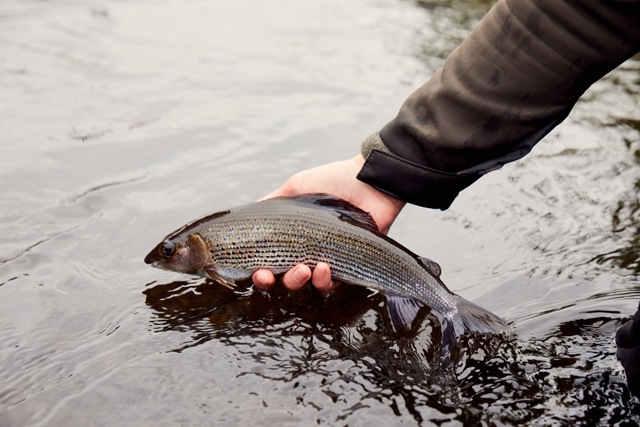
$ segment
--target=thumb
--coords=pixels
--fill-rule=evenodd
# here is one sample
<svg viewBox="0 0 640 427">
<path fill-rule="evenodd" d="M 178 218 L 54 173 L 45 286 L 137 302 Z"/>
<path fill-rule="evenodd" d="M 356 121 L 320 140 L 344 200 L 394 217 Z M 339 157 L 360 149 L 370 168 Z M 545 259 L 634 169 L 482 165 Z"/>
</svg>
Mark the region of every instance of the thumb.
<svg viewBox="0 0 640 427">
<path fill-rule="evenodd" d="M 291 194 L 285 191 L 284 191 L 283 187 L 281 187 L 264 196 L 259 199 L 258 200 L 258 201 L 262 201 L 276 197 L 282 196 Z"/>
</svg>

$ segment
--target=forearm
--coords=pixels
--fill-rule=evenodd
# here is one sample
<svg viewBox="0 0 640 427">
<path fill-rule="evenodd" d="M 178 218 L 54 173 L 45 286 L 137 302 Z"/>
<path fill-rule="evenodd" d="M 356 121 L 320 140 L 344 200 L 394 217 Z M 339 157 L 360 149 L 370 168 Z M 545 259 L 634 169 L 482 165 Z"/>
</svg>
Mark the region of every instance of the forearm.
<svg viewBox="0 0 640 427">
<path fill-rule="evenodd" d="M 460 191 L 486 173 L 527 154 L 536 143 L 565 118 L 577 100 L 591 84 L 639 50 L 640 41 L 640 3 L 570 2 L 550 0 L 537 2 L 506 0 L 498 3 L 430 80 L 409 97 L 396 117 L 379 132 L 380 139 L 364 150 L 367 160 L 358 178 L 402 200 L 427 207 L 446 209 Z"/>
</svg>

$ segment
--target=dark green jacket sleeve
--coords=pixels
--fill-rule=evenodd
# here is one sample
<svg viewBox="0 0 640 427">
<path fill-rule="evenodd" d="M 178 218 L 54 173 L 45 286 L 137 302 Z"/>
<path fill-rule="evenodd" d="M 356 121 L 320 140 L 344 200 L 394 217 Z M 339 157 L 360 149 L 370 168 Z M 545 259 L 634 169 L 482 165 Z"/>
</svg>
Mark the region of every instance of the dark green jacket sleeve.
<svg viewBox="0 0 640 427">
<path fill-rule="evenodd" d="M 460 192 L 483 175 L 527 154 L 538 141 L 565 119 L 578 99 L 590 85 L 640 50 L 640 2 L 628 1 L 503 0 L 498 2 L 459 47 L 454 50 L 434 76 L 407 99 L 396 117 L 362 146 L 366 161 L 359 175 L 359 179 L 399 199 L 425 207 L 447 209 Z"/>
</svg>

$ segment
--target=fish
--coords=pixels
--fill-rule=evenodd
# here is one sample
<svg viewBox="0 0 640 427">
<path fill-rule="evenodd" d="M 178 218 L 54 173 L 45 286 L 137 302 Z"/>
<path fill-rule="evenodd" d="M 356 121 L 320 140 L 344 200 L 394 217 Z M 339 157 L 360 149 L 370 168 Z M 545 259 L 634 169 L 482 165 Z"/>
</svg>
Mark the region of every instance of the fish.
<svg viewBox="0 0 640 427">
<path fill-rule="evenodd" d="M 340 198 L 325 194 L 301 194 L 273 198 L 240 206 L 208 215 L 188 223 L 165 237 L 144 259 L 145 263 L 162 269 L 210 278 L 222 285 L 234 289 L 237 282 L 247 280 L 259 269 L 268 269 L 277 275 L 285 272 L 297 264 L 304 263 L 312 269 L 320 262 L 329 263 L 333 279 L 351 285 L 363 286 L 385 295 L 392 324 L 398 329 L 408 328 L 420 309 L 428 306 L 439 320 L 441 328 L 441 360 L 450 361 L 460 337 L 465 333 L 498 334 L 508 330 L 508 323 L 500 317 L 450 291 L 441 280 L 441 268 L 436 262 L 415 254 L 391 238 L 379 232 L 376 223 L 369 213 Z"/>
</svg>

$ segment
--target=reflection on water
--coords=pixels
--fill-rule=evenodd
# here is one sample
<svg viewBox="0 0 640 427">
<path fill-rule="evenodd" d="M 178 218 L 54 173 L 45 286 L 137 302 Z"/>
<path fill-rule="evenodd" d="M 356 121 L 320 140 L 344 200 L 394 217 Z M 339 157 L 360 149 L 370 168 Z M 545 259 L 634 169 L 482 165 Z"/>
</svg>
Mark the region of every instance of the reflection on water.
<svg viewBox="0 0 640 427">
<path fill-rule="evenodd" d="M 603 254 L 596 255 L 592 260 L 600 264 L 611 264 L 619 268 L 631 270 L 636 274 L 640 273 L 640 199 L 638 195 L 640 188 L 640 179 L 636 179 L 631 187 L 623 193 L 624 197 L 618 200 L 611 216 L 611 231 L 616 239 L 615 249 Z M 624 136 L 624 141 L 635 167 L 640 166 L 640 120 L 631 116 L 619 115 L 612 125 L 620 128 Z M 638 81 L 634 79 L 633 83 L 618 80 L 618 84 L 635 99 L 640 94 L 640 88 L 638 88 Z M 631 61 L 624 67 L 636 73 L 640 70 L 640 57 L 636 57 L 636 61 Z"/>
<path fill-rule="evenodd" d="M 453 414 L 460 404 L 458 386 L 452 370 L 442 371 L 439 365 L 439 344 L 439 336 L 436 318 L 423 312 L 416 321 L 412 330 L 400 333 L 394 331 L 384 309 L 384 298 L 361 287 L 342 286 L 329 297 L 322 296 L 309 287 L 295 293 L 285 292 L 282 287 L 269 294 L 250 291 L 240 295 L 214 283 L 172 282 L 150 287 L 145 292 L 147 304 L 154 309 L 157 317 L 152 323 L 155 331 L 180 330 L 190 334 L 188 346 L 198 346 L 213 338 L 233 347 L 244 357 L 253 359 L 262 366 L 260 373 L 242 371 L 239 375 L 258 375 L 264 379 L 289 382 L 309 374 L 327 376 L 331 381 L 323 381 L 319 390 L 335 403 L 373 399 L 390 407 L 398 416 L 405 413 L 419 421 L 424 420 L 424 409 L 436 407 Z M 333 415 L 338 422 L 342 410 L 354 412 L 357 408 L 337 408 Z M 296 394 L 296 400 L 305 401 L 307 390 Z M 341 364 L 342 368 L 336 376 L 332 367 Z M 185 346 L 172 351 L 184 351 Z M 493 351 L 500 346 L 494 343 Z M 349 390 L 348 398 L 342 395 Z"/>
<path fill-rule="evenodd" d="M 329 296 L 324 296 L 308 286 L 295 293 L 286 292 L 281 285 L 269 293 L 255 292 L 251 289 L 238 293 L 210 281 L 199 282 L 178 281 L 165 284 L 155 284 L 144 291 L 147 305 L 153 308 L 157 317 L 153 322 L 153 330 L 159 332 L 171 330 L 190 331 L 200 338 L 192 341 L 198 346 L 207 335 L 209 339 L 229 339 L 233 337 L 258 336 L 267 328 L 286 334 L 296 332 L 292 324 L 300 325 L 301 331 L 313 334 L 336 334 L 330 346 L 344 355 L 367 348 L 379 347 L 384 342 L 391 342 L 404 337 L 415 335 L 417 326 L 410 331 L 395 332 L 384 309 L 384 297 L 361 287 L 343 286 Z M 422 342 L 424 355 L 430 354 L 428 360 L 436 360 L 440 348 L 431 349 L 431 339 Z M 428 309 L 423 309 L 415 323 L 423 326 L 421 320 L 426 317 L 428 325 L 437 320 L 428 314 Z"/>
<path fill-rule="evenodd" d="M 563 323 L 548 337 L 523 342 L 514 337 L 466 335 L 461 341 L 459 358 L 454 365 L 444 370 L 438 364 L 439 340 L 437 320 L 430 316 L 421 319 L 412 331 L 399 335 L 393 331 L 383 309 L 383 297 L 360 287 L 343 286 L 326 299 L 308 287 L 291 295 L 280 288 L 269 294 L 249 291 L 239 294 L 209 281 L 179 281 L 162 284 L 151 284 L 145 292 L 146 302 L 157 315 L 150 323 L 155 332 L 180 331 L 189 336 L 181 347 L 169 350 L 179 352 L 215 340 L 232 347 L 244 358 L 253 360 L 261 369 L 238 372 L 239 376 L 256 376 L 269 381 L 304 384 L 306 376 L 321 375 L 324 379 L 315 390 L 294 387 L 293 395 L 300 403 L 313 400 L 310 395 L 320 392 L 336 405 L 324 415 L 337 422 L 367 405 L 351 407 L 346 402 L 374 400 L 389 407 L 397 416 L 407 416 L 418 422 L 437 423 L 449 418 L 467 424 L 494 423 L 520 424 L 534 421 L 540 423 L 615 423 L 640 414 L 637 407 L 628 407 L 629 393 L 618 373 L 596 370 L 597 361 L 615 358 L 615 350 L 609 344 L 610 336 L 622 323 L 616 318 L 602 316 Z M 319 405 L 318 412 L 328 409 Z"/>
<path fill-rule="evenodd" d="M 633 270 L 636 273 L 640 273 L 640 229 L 635 228 L 634 237 L 629 238 L 625 246 L 605 254 L 601 254 L 594 258 L 594 261 L 601 264 L 606 263 L 610 263 L 621 268 Z M 621 202 L 620 209 L 615 213 L 617 214 L 626 208 L 625 202 Z M 614 217 L 614 224 L 620 218 Z"/>
<path fill-rule="evenodd" d="M 634 191 L 629 193 L 629 199 L 620 200 L 612 216 L 612 232 L 624 236 L 622 246 L 610 252 L 593 257 L 595 261 L 601 264 L 606 263 L 610 263 L 618 267 L 631 270 L 637 274 L 640 273 L 640 200 L 637 196 L 640 185 L 640 180 L 635 183 Z"/>
</svg>

